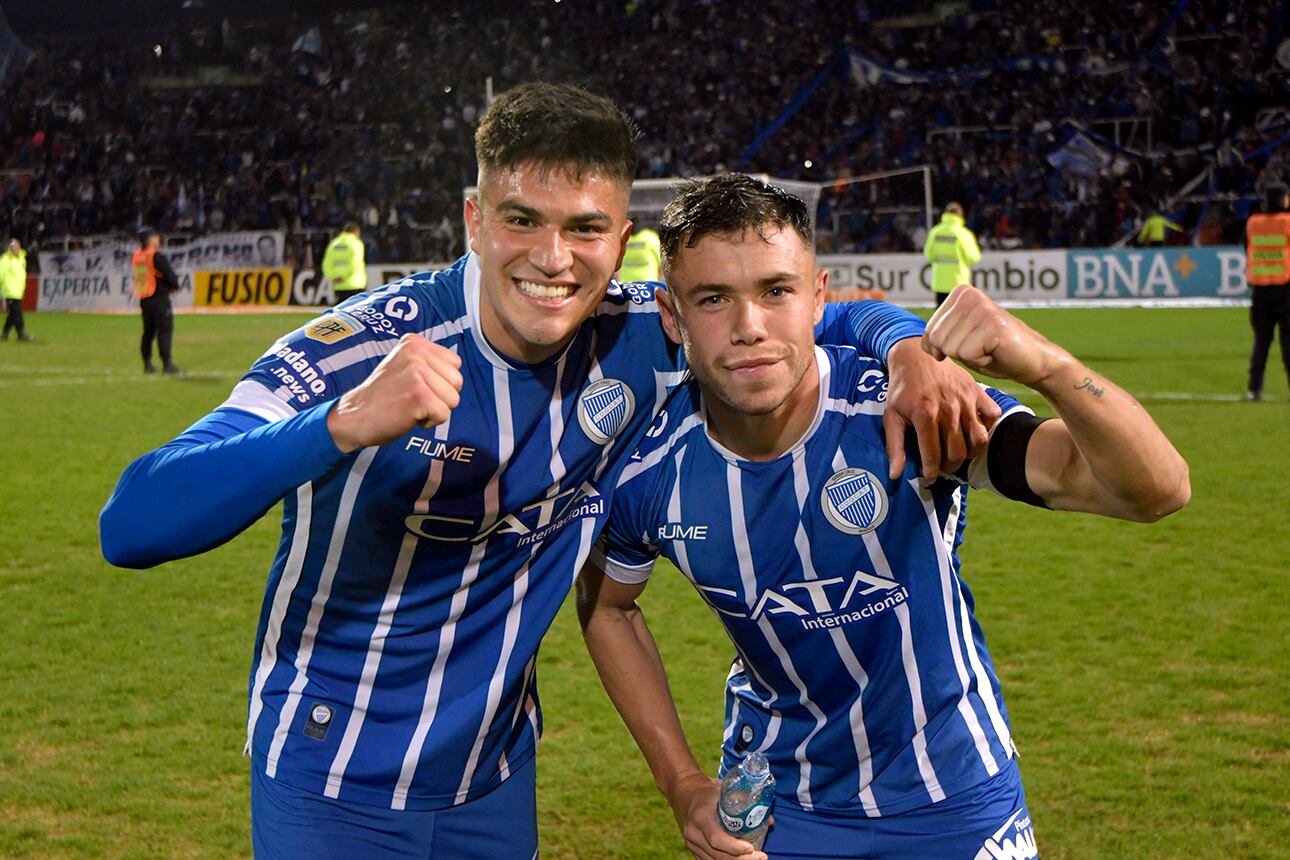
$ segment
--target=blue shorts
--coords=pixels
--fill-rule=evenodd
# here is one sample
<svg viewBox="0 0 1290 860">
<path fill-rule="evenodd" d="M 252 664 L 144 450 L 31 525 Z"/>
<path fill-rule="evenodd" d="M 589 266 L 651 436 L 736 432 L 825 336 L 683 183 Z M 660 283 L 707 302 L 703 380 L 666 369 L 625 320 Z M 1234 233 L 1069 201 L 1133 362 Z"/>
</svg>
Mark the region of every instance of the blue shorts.
<svg viewBox="0 0 1290 860">
<path fill-rule="evenodd" d="M 537 858 L 537 844 L 535 760 L 531 758 L 495 790 L 478 799 L 442 810 L 397 810 L 343 802 L 311 793 L 269 778 L 260 767 L 252 768 L 251 801 L 253 850 L 256 860 L 353 860 L 357 858 L 376 860 L 493 860 L 497 858 Z"/>
<path fill-rule="evenodd" d="M 781 803 L 774 810 L 774 822 L 763 848 L 772 860 L 969 860 L 1030 860 L 1038 857 L 1032 826 L 1016 761 L 1009 761 L 1006 767 L 987 781 L 935 804 L 888 817 L 858 818 L 807 812 Z"/>
</svg>

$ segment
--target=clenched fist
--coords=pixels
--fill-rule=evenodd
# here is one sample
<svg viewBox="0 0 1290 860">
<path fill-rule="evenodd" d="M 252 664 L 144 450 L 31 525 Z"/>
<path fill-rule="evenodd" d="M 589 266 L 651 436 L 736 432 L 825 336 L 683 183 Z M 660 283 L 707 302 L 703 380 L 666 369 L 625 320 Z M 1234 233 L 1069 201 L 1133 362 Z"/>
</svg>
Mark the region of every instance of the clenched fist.
<svg viewBox="0 0 1290 860">
<path fill-rule="evenodd" d="M 957 360 L 970 369 L 992 377 L 1013 380 L 1032 388 L 1072 360 L 1070 355 L 995 303 L 982 292 L 966 284 L 960 284 L 936 311 L 929 322 L 923 337 L 923 348 L 936 359 L 947 357 Z"/>
<path fill-rule="evenodd" d="M 459 402 L 463 379 L 460 372 L 461 360 L 455 353 L 416 334 L 405 334 L 395 348 L 362 384 L 342 396 L 327 417 L 327 428 L 338 448 L 347 453 L 366 447 L 388 443 L 407 433 L 415 426 L 429 428 L 445 422 Z"/>
</svg>

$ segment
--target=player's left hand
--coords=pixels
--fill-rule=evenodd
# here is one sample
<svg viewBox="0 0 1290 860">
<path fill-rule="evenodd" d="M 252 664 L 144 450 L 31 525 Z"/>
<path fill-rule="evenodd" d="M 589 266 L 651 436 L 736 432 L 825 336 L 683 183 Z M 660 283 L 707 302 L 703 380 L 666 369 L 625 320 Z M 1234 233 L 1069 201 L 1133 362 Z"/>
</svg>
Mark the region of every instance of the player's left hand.
<svg viewBox="0 0 1290 860">
<path fill-rule="evenodd" d="M 922 474 L 928 481 L 942 473 L 954 473 L 967 458 L 977 456 L 984 450 L 990 428 L 1001 413 L 999 408 L 968 373 L 951 363 L 939 361 L 923 350 L 918 339 L 908 338 L 897 343 L 888 353 L 889 389 L 883 420 L 891 479 L 897 479 L 905 467 L 905 431 L 912 426 L 916 431 Z"/>
<path fill-rule="evenodd" d="M 929 321 L 923 340 L 924 349 L 938 360 L 948 357 L 962 363 L 970 369 L 992 377 L 1012 380 L 1031 387 L 1052 373 L 1070 355 L 990 299 L 986 294 L 967 284 L 958 285 Z"/>
<path fill-rule="evenodd" d="M 720 791 L 720 782 L 702 774 L 695 774 L 679 781 L 672 789 L 668 798 L 675 817 L 682 830 L 687 849 L 699 860 L 767 860 L 767 855 L 750 844 L 729 834 L 721 824 L 717 816 L 717 807 Z"/>
</svg>

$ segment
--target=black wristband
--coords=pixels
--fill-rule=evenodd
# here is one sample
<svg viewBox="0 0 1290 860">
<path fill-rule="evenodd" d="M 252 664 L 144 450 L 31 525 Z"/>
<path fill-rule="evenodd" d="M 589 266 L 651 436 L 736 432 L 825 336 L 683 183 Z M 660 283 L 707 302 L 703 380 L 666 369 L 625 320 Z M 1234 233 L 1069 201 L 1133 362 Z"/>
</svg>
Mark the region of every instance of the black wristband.
<svg viewBox="0 0 1290 860">
<path fill-rule="evenodd" d="M 1039 507 L 1049 508 L 1043 499 L 1033 491 L 1027 481 L 1025 465 L 1028 447 L 1033 433 L 1046 419 L 1022 412 L 1017 412 L 1003 419 L 995 428 L 990 439 L 987 460 L 987 467 L 990 480 L 997 492 L 1004 497 Z"/>
</svg>

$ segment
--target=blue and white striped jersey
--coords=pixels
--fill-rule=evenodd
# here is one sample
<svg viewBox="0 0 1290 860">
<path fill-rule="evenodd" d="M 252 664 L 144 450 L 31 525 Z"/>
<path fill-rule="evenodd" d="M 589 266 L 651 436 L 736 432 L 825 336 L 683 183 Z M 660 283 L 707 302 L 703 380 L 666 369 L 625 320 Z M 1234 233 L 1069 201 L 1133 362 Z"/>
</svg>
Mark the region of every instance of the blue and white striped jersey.
<svg viewBox="0 0 1290 860">
<path fill-rule="evenodd" d="M 280 547 L 269 576 L 251 675 L 247 742 L 257 767 L 292 786 L 348 801 L 399 808 L 439 809 L 483 795 L 533 755 L 542 728 L 534 673 L 538 647 L 603 525 L 617 476 L 683 371 L 680 352 L 662 334 L 651 284 L 616 284 L 562 353 L 539 366 L 516 365 L 495 351 L 480 332 L 478 262 L 471 254 L 443 272 L 414 276 L 357 297 L 273 344 L 211 418 L 151 457 L 183 456 L 183 447 L 217 423 L 270 422 L 253 431 L 202 447 L 205 469 L 249 446 L 236 468 L 316 476 L 287 490 Z M 325 415 L 335 397 L 360 384 L 408 331 L 455 350 L 462 360 L 463 391 L 449 422 L 384 445 L 340 456 L 325 431 Z M 820 336 L 874 341 L 875 350 L 910 334 L 907 321 L 830 307 Z M 145 459 L 129 469 L 104 515 L 137 502 L 130 489 L 160 461 Z M 263 461 L 270 442 L 306 461 L 287 468 Z M 191 540 L 162 554 L 169 558 L 207 548 Z"/>
<path fill-rule="evenodd" d="M 691 380 L 672 395 L 619 480 L 606 529 L 596 551 L 609 576 L 624 583 L 645 582 L 661 553 L 689 579 L 728 631 L 737 651 L 727 682 L 723 772 L 751 750 L 761 750 L 770 760 L 780 798 L 805 809 L 874 817 L 926 806 L 983 781 L 1014 753 L 1002 696 L 956 553 L 962 539 L 968 485 L 991 488 L 985 456 L 921 489 L 913 456 L 899 480 L 889 480 L 882 423 L 888 380 L 881 364 L 845 347 L 816 347 L 821 397 L 813 422 L 801 441 L 773 462 L 748 462 L 724 448 L 706 433 L 699 387 Z M 1030 411 L 1003 393 L 988 390 L 1007 416 Z"/>
<path fill-rule="evenodd" d="M 252 671 L 248 737 L 255 760 L 270 776 L 327 796 L 401 808 L 436 808 L 465 801 L 492 788 L 533 754 L 541 728 L 534 674 L 538 644 L 561 604 L 604 519 L 611 484 L 666 391 L 680 377 L 677 351 L 662 337 L 651 290 L 614 289 L 561 355 L 539 366 L 518 366 L 497 353 L 479 333 L 479 266 L 469 256 L 442 273 L 412 277 L 363 295 L 273 344 L 222 406 L 278 420 L 323 403 L 361 383 L 407 332 L 416 332 L 459 353 L 464 381 L 461 402 L 446 423 L 349 456 L 338 469 L 299 487 L 285 501 L 282 542 L 269 579 Z"/>
</svg>

